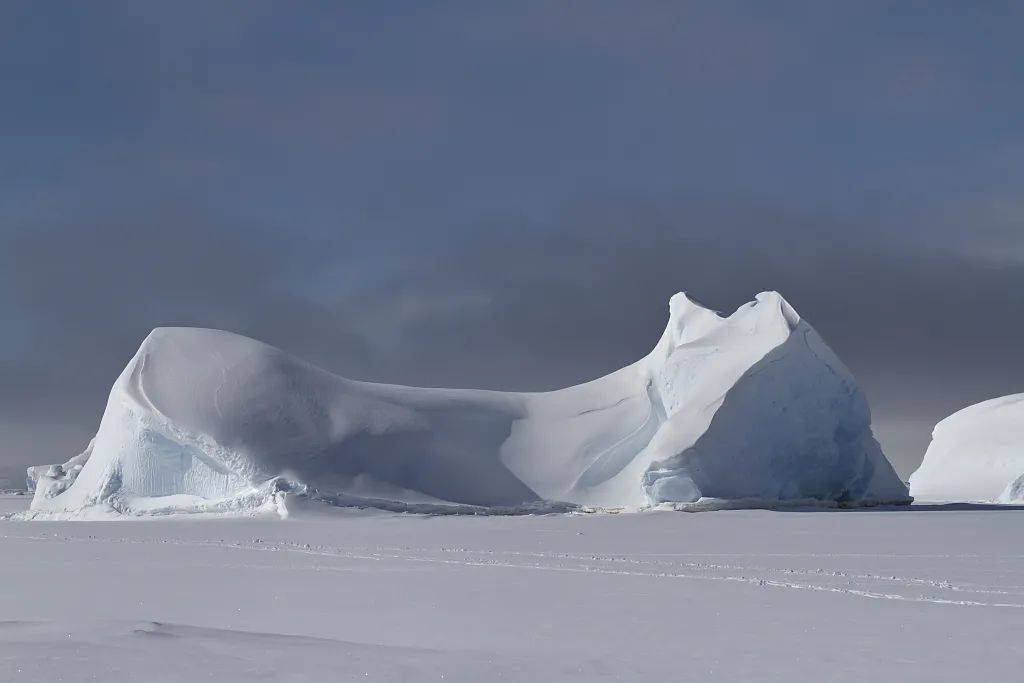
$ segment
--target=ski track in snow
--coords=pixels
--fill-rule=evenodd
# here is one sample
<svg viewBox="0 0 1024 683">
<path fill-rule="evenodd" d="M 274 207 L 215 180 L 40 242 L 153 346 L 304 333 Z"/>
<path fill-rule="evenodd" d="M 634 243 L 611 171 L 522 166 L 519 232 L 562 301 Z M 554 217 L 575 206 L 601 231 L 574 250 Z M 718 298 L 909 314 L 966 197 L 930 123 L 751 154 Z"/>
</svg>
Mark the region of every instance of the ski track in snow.
<svg viewBox="0 0 1024 683">
<path fill-rule="evenodd" d="M 481 549 L 462 547 L 402 547 L 368 546 L 344 547 L 255 539 L 251 542 L 162 538 L 144 539 L 122 537 L 70 536 L 55 534 L 14 535 L 3 534 L 1 540 L 155 545 L 209 548 L 258 553 L 284 553 L 359 562 L 393 561 L 472 568 L 485 568 L 606 575 L 654 580 L 683 580 L 725 582 L 770 589 L 783 589 L 837 594 L 863 599 L 901 601 L 948 606 L 1024 609 L 1024 602 L 1002 602 L 955 598 L 953 594 L 1004 596 L 1024 596 L 1024 586 L 997 586 L 967 583 L 956 584 L 943 579 L 871 573 L 858 573 L 824 568 L 770 567 L 764 565 L 647 559 L 626 554 L 584 554 Z M 1014 555 L 997 558 L 966 554 L 923 554 L 807 553 L 773 554 L 758 553 L 756 557 L 803 558 L 895 558 L 1023 561 L 1024 555 Z M 668 553 L 659 557 L 747 557 L 739 554 L 716 553 Z M 350 566 L 310 565 L 291 569 L 317 571 L 351 571 Z M 260 569 L 253 564 L 225 565 L 217 563 L 220 568 Z M 873 583 L 886 586 L 886 590 L 870 590 L 867 586 Z M 935 594 L 913 594 L 914 588 L 931 591 Z M 780 577 L 801 577 L 800 582 Z"/>
</svg>

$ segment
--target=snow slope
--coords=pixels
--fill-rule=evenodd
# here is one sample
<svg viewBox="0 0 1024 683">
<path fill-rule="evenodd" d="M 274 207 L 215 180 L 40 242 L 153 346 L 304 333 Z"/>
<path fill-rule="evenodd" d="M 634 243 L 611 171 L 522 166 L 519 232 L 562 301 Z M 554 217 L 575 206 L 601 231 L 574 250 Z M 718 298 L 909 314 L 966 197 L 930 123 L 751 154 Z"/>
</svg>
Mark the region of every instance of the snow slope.
<svg viewBox="0 0 1024 683">
<path fill-rule="evenodd" d="M 1004 503 L 1024 503 L 1024 393 L 990 400 L 965 408 L 938 423 L 933 432 L 933 437 L 920 468 L 911 476 L 911 490 L 914 496 L 928 501 L 994 501 Z"/>
<path fill-rule="evenodd" d="M 29 469 L 36 484 L 31 514 L 38 516 L 83 516 L 107 513 L 286 511 L 286 500 L 293 494 L 313 495 L 337 503 L 436 511 L 453 504 L 503 510 L 563 509 L 555 503 L 636 508 L 659 503 L 693 507 L 748 506 L 805 502 L 861 504 L 907 501 L 908 494 L 872 437 L 868 407 L 852 376 L 807 323 L 777 293 L 763 293 L 725 319 L 678 293 L 671 299 L 669 324 L 652 352 L 633 365 L 582 385 L 542 394 L 417 388 L 352 381 L 324 371 L 265 344 L 227 332 L 189 328 L 154 329 L 114 384 L 98 433 L 86 451 L 65 465 Z"/>
</svg>

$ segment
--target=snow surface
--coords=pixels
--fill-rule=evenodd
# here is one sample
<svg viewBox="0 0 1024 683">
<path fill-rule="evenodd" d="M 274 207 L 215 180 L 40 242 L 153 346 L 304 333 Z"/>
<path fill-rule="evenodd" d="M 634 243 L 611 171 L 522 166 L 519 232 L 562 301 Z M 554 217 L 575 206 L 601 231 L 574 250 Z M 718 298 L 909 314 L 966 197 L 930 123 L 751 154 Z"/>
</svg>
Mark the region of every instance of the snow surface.
<svg viewBox="0 0 1024 683">
<path fill-rule="evenodd" d="M 1017 543 L 1023 511 L 1011 508 L 958 506 L 924 508 L 793 511 L 719 511 L 695 515 L 661 512 L 502 516 L 428 516 L 300 505 L 288 520 L 178 517 L 137 522 L 0 522 L 0 680 L 5 681 L 471 681 L 917 681 L 1018 681 L 1024 659 L 1024 554 Z M 0 499 L 10 512 L 28 503 L 25 496 Z"/>
<path fill-rule="evenodd" d="M 96 437 L 83 453 L 63 465 L 30 468 L 29 480 L 35 489 L 32 517 L 86 517 L 109 514 L 276 511 L 286 516 L 288 501 L 301 494 L 344 505 L 369 505 L 401 510 L 528 511 L 563 510 L 572 505 L 634 509 L 661 504 L 687 508 L 770 506 L 782 504 L 871 504 L 908 501 L 908 494 L 872 436 L 867 402 L 848 370 L 780 295 L 769 292 L 724 318 L 679 293 L 671 299 L 669 325 L 651 353 L 633 365 L 582 385 L 542 394 L 417 388 L 352 381 L 324 371 L 265 344 L 227 332 L 192 328 L 154 329 L 114 384 Z"/>
<path fill-rule="evenodd" d="M 933 437 L 920 468 L 910 477 L 911 491 L 915 497 L 930 501 L 992 501 L 1004 503 L 1024 503 L 1024 393 L 994 399 L 967 407 L 939 422 L 933 432 Z"/>
</svg>

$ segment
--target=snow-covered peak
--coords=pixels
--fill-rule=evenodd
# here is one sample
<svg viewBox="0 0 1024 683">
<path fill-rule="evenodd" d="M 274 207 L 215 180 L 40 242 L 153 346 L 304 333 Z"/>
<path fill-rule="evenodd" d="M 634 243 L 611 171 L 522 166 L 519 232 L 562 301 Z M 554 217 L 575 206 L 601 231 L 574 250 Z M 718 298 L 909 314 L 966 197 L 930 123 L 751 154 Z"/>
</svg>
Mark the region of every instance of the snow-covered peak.
<svg viewBox="0 0 1024 683">
<path fill-rule="evenodd" d="M 691 342 L 703 336 L 720 325 L 724 319 L 716 312 L 705 307 L 692 299 L 684 292 L 679 292 L 671 297 L 669 304 L 669 320 L 664 336 L 668 338 L 673 347 Z"/>
<path fill-rule="evenodd" d="M 800 321 L 800 317 L 779 292 L 767 291 L 756 295 L 755 300 L 742 305 L 731 315 L 724 317 L 696 301 L 683 291 L 671 296 L 669 303 L 669 320 L 664 337 L 673 348 L 695 342 L 713 334 L 723 327 L 750 332 L 766 329 L 774 325 L 779 329 L 793 330 Z"/>
<path fill-rule="evenodd" d="M 673 394 L 674 378 L 680 374 L 679 363 L 686 365 L 703 364 L 708 360 L 728 366 L 714 372 L 702 374 L 717 381 L 734 381 L 753 363 L 785 340 L 800 322 L 799 316 L 778 292 L 762 292 L 751 301 L 740 306 L 730 316 L 723 316 L 699 303 L 682 291 L 671 297 L 669 304 L 669 320 L 664 332 L 653 350 L 644 361 L 648 373 L 655 377 L 661 376 L 668 381 L 662 383 L 666 394 Z"/>
</svg>

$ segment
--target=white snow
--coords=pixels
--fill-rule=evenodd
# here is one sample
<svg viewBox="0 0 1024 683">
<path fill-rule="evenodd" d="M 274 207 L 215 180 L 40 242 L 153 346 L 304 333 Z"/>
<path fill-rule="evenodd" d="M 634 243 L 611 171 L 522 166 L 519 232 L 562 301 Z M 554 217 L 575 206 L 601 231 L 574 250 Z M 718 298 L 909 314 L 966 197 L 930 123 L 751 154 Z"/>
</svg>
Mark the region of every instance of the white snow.
<svg viewBox="0 0 1024 683">
<path fill-rule="evenodd" d="M 36 481 L 31 517 L 86 517 L 114 513 L 287 511 L 288 501 L 300 494 L 342 504 L 434 511 L 451 505 L 506 511 L 565 510 L 564 504 L 635 509 L 658 504 L 687 508 L 907 502 L 909 496 L 872 436 L 867 402 L 847 369 L 780 295 L 769 292 L 724 318 L 680 294 L 671 298 L 669 325 L 651 353 L 628 367 L 585 384 L 547 393 L 507 393 L 477 390 L 428 389 L 357 382 L 333 375 L 260 342 L 223 331 L 189 328 L 154 329 L 114 384 L 96 438 L 86 451 L 65 465 L 30 469 L 29 479 Z"/>
<path fill-rule="evenodd" d="M 296 507 L 288 520 L 161 518 L 138 522 L 0 522 L 0 681 L 67 681 L 571 681 L 920 681 L 1017 681 L 1024 656 L 1024 553 L 1008 539 L 1019 537 L 1021 513 L 1018 509 L 972 507 L 786 511 L 719 511 L 694 515 L 665 512 L 507 516 L 424 516 L 308 505 Z M 29 502 L 23 497 L 0 498 L 0 510 Z"/>
<path fill-rule="evenodd" d="M 910 477 L 911 492 L 918 499 L 932 501 L 992 501 L 1004 503 L 1024 503 L 1024 393 L 989 400 L 963 409 L 938 423 L 933 432 L 933 437 L 920 468 Z"/>
</svg>

